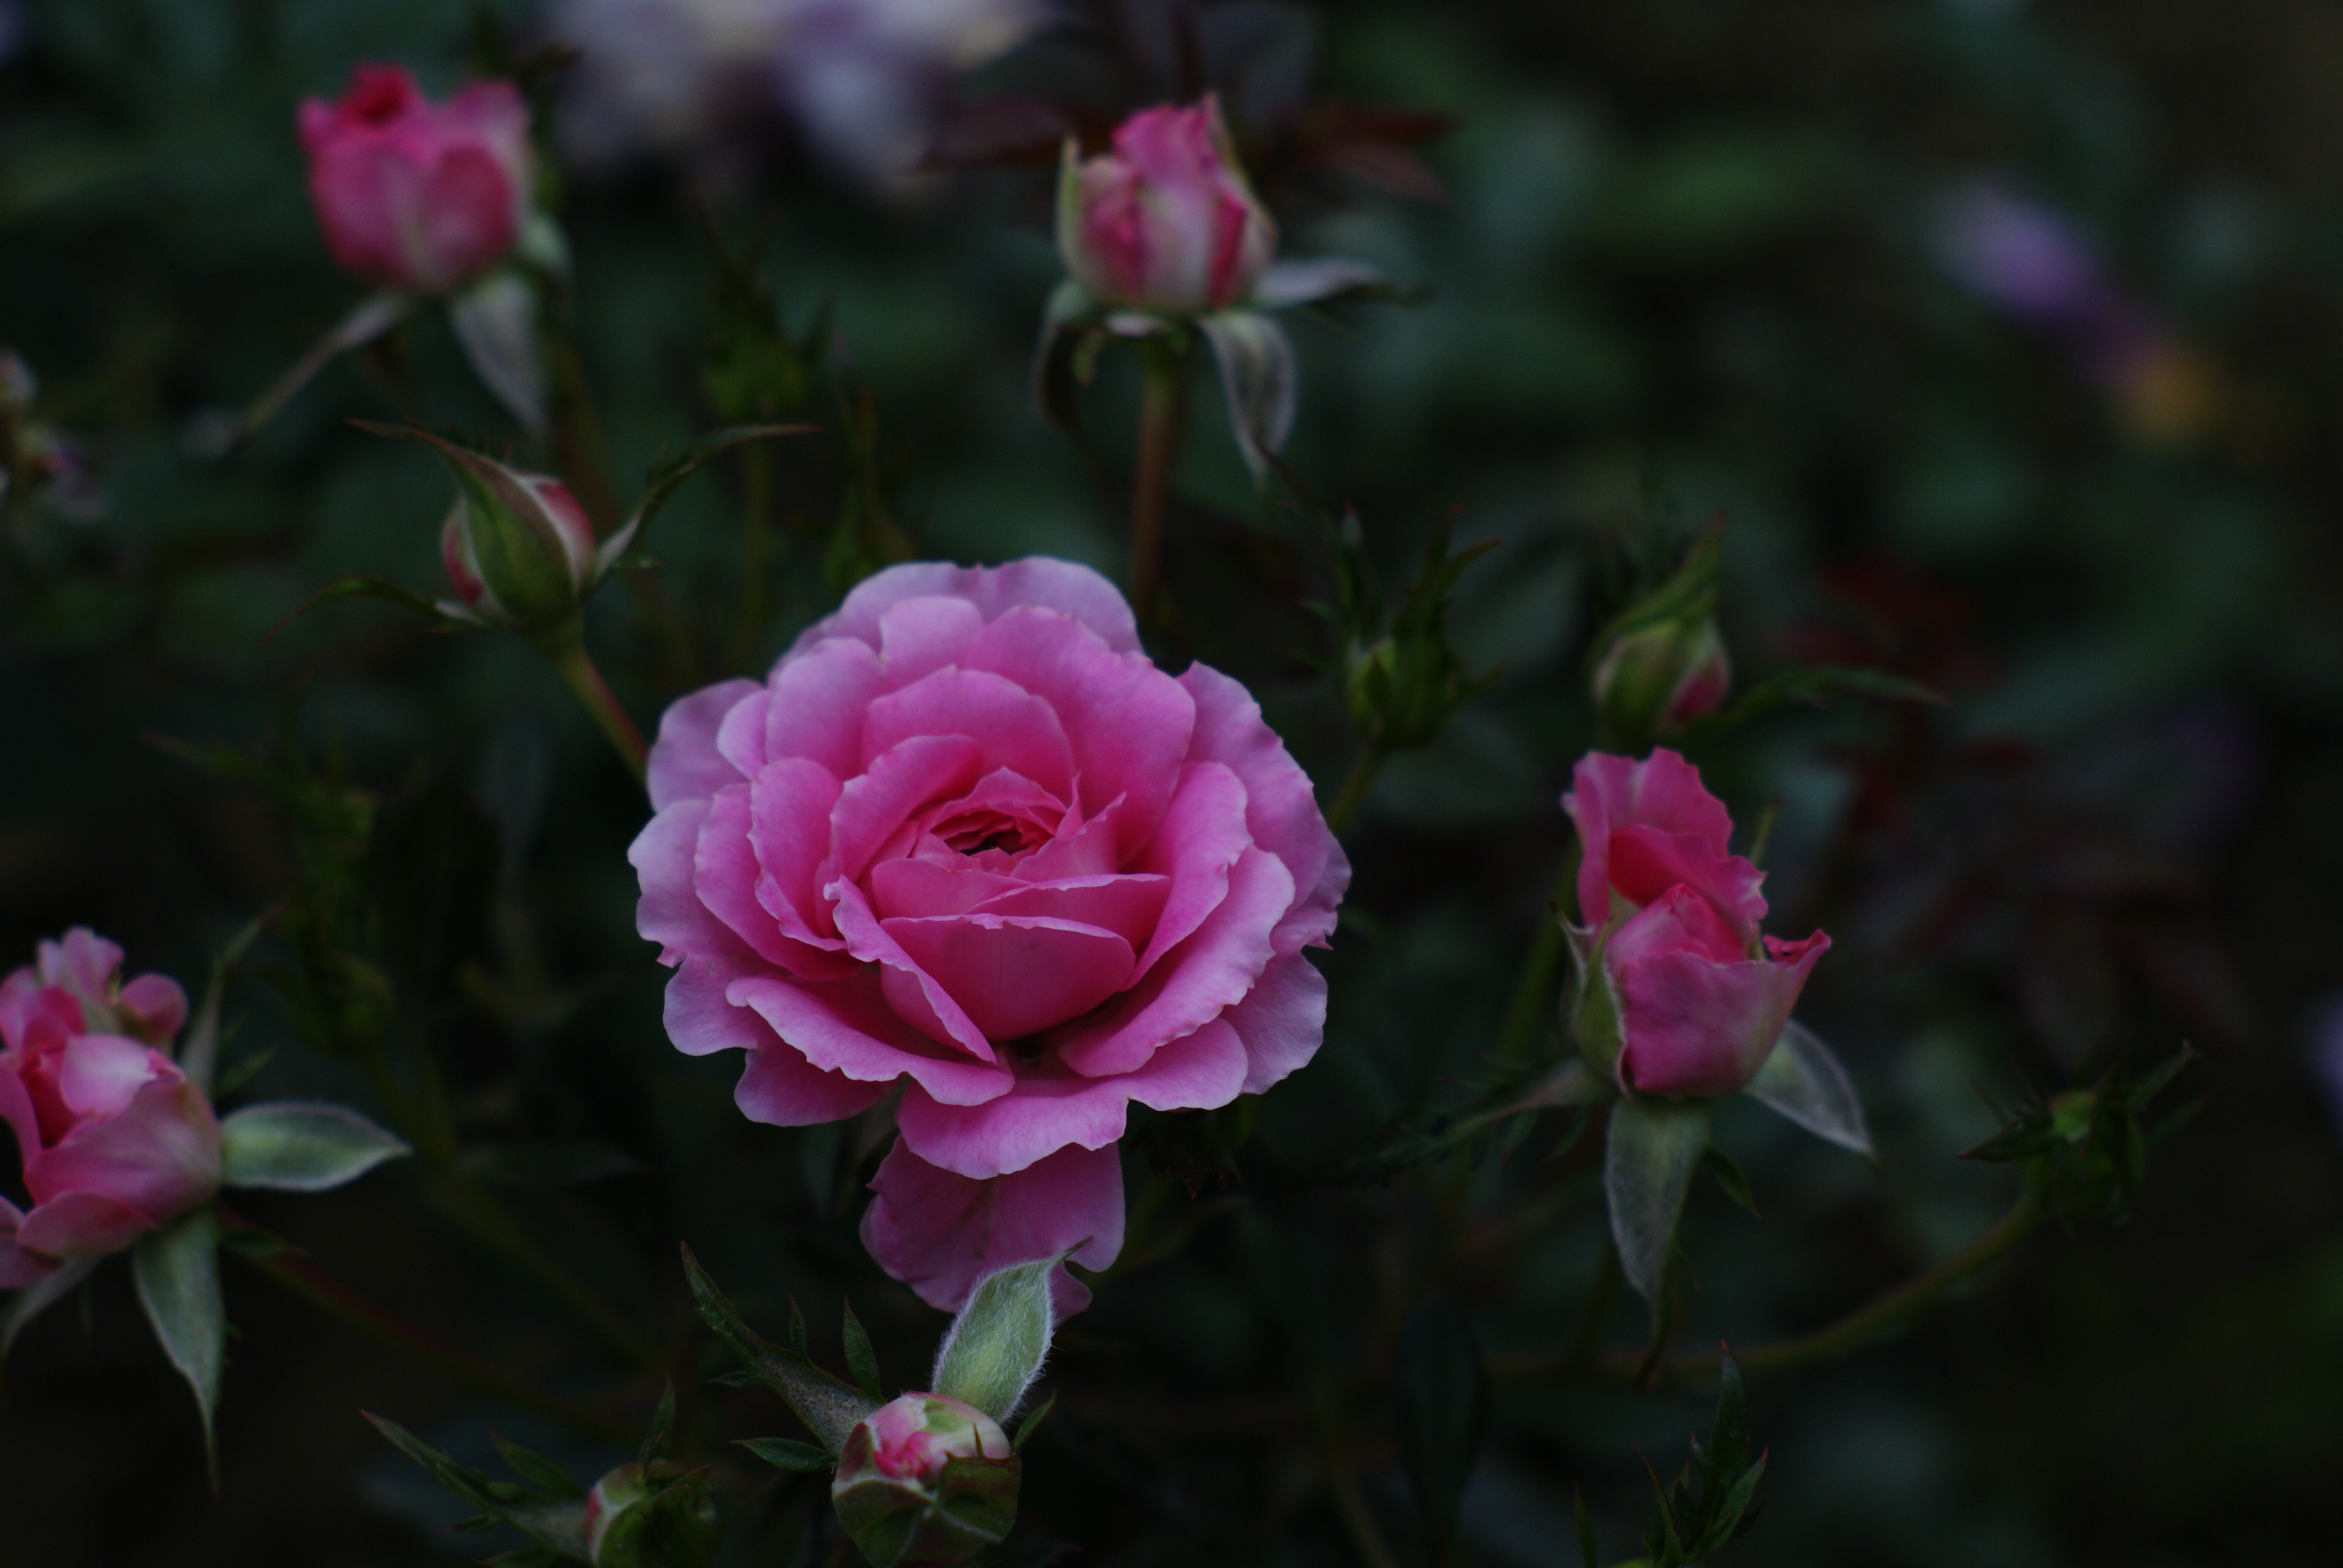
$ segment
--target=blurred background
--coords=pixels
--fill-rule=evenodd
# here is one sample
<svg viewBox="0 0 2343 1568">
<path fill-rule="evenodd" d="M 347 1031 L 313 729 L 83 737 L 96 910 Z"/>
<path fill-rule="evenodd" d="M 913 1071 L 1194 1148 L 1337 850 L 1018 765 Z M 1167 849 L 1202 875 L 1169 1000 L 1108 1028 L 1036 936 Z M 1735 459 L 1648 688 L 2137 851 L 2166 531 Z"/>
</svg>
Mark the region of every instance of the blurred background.
<svg viewBox="0 0 2343 1568">
<path fill-rule="evenodd" d="M 1754 1343 L 1816 1326 L 1945 1255 L 1993 1221 L 2016 1188 L 2008 1168 L 1960 1161 L 1995 1107 L 2195 1044 L 2194 1119 L 2157 1150 L 2128 1218 L 2046 1232 L 1908 1337 L 1825 1368 L 1753 1378 L 1764 1522 L 1733 1563 L 2144 1567 L 2305 1557 L 2343 1476 L 2343 12 L 2318 0 L 0 0 L 0 336 L 35 376 L 48 484 L 18 487 L 0 557 L 0 966 L 85 922 L 198 985 L 214 953 L 256 917 L 277 915 L 228 992 L 252 1091 L 375 1101 L 334 1040 L 356 1033 L 429 1058 L 454 1090 L 462 1153 L 248 1216 L 443 1341 L 634 1423 L 680 1368 L 698 1456 L 739 1483 L 727 1563 L 839 1563 L 820 1489 L 725 1448 L 790 1429 L 769 1398 L 705 1388 L 674 1244 L 689 1241 L 769 1333 L 794 1295 L 834 1354 L 850 1293 L 893 1382 L 915 1385 L 942 1325 L 854 1241 L 870 1129 L 754 1126 L 730 1105 L 730 1060 L 687 1060 L 658 1023 L 660 971 L 632 930 L 638 794 L 557 680 L 515 638 L 432 635 L 386 607 L 332 604 L 283 623 L 319 586 L 355 569 L 437 591 L 443 472 L 348 421 L 412 416 L 518 440 L 441 322 L 330 365 L 247 450 L 217 457 L 216 431 L 361 297 L 325 254 L 304 196 L 297 103 L 339 94 L 356 61 L 409 65 L 433 93 L 522 65 L 576 269 L 568 308 L 620 491 L 696 433 L 742 417 L 805 417 L 825 434 L 787 448 L 769 602 L 731 621 L 743 475 L 719 465 L 659 526 L 657 595 L 605 594 L 589 623 L 619 696 L 647 725 L 682 691 L 761 668 L 860 570 L 903 549 L 961 561 L 1037 552 L 1119 570 L 1137 378 L 1126 356 L 1081 397 L 1087 448 L 1036 416 L 1026 394 L 1043 301 L 1054 158 L 1068 134 L 1097 137 L 1124 112 L 1219 93 L 1290 253 L 1372 261 L 1404 301 L 1294 320 L 1301 421 L 1287 456 L 1312 487 L 1358 509 L 1369 553 L 1403 583 L 1429 528 L 1493 542 L 1453 616 L 1474 667 L 1502 667 L 1435 741 L 1387 767 L 1350 835 L 1357 878 L 1334 947 L 1325 1050 L 1231 1156 L 1175 1119 L 1125 1146 L 1130 1185 L 1152 1206 L 1052 1363 L 1061 1403 L 1027 1453 L 1033 1527 L 1015 1560 L 1363 1562 L 1346 1496 L 1420 1563 L 1422 1523 L 1393 1444 L 1392 1365 L 1410 1314 L 1453 1303 L 1489 1370 L 1493 1419 L 1463 1495 L 1461 1561 L 1526 1568 L 1577 1563 L 1568 1514 L 1578 1488 L 1607 1550 L 1627 1555 L 1649 1496 L 1641 1452 L 1664 1474 L 1710 1402 L 1582 1386 L 1550 1372 L 1581 1312 L 1602 1241 L 1593 1141 L 1559 1150 L 1558 1121 L 1503 1157 L 1335 1180 L 1398 1119 L 1459 1095 L 1490 1053 L 1570 839 L 1555 799 L 1594 737 L 1584 657 L 1653 560 L 1725 517 L 1722 621 L 1745 683 L 1799 660 L 1875 667 L 1950 700 L 1792 709 L 1692 749 L 1739 816 L 1777 801 L 1772 930 L 1836 942 L 1801 1010 L 1850 1061 L 1875 1131 L 1875 1166 L 1727 1105 L 1718 1137 L 1748 1173 L 1763 1218 L 1695 1192 L 1685 1242 L 1697 1279 L 1684 1343 Z M 362 1406 L 480 1463 L 493 1428 L 595 1473 L 624 1452 L 420 1372 L 232 1259 L 220 1498 L 184 1391 L 139 1322 L 126 1270 L 45 1317 L 15 1347 L 0 1449 L 11 1567 L 414 1564 L 478 1558 L 459 1506 L 359 1419 Z M 1318 537 L 1241 465 L 1200 383 L 1167 542 L 1170 616 L 1155 650 L 1250 682 L 1324 795 L 1352 755 L 1322 620 Z M 452 1193 L 488 1191 L 592 1300 L 582 1307 L 479 1243 Z M 1596 1327 L 1632 1348 L 1642 1323 L 1624 1302 Z"/>
</svg>

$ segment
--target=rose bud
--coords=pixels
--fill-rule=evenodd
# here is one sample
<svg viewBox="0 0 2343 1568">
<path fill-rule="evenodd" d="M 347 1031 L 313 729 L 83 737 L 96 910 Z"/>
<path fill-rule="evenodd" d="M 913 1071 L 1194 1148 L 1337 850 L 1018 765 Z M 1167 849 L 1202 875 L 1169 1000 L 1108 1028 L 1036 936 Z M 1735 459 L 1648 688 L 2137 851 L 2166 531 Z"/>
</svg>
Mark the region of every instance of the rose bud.
<svg viewBox="0 0 2343 1568">
<path fill-rule="evenodd" d="M 1812 968 L 1831 944 L 1821 931 L 1795 943 L 1761 936 L 1763 876 L 1750 861 L 1727 852 L 1732 824 L 1725 805 L 1703 787 L 1696 769 L 1664 748 L 1644 761 L 1595 752 L 1579 761 L 1563 805 L 1577 827 L 1584 848 L 1576 894 L 1591 948 L 1582 963 L 1574 1028 L 1586 1058 L 1631 1094 L 1717 1098 L 1745 1088 L 1771 1054 Z"/>
<path fill-rule="evenodd" d="M 518 471 L 478 454 L 443 449 L 459 476 L 459 493 L 441 529 L 442 559 L 452 588 L 472 618 L 490 624 L 534 629 L 556 624 L 576 610 L 597 573 L 596 541 L 591 520 L 566 486 L 548 477 Z"/>
<path fill-rule="evenodd" d="M 603 1475 L 588 1495 L 585 1522 L 588 1561 L 598 1568 L 695 1568 L 711 1556 L 719 1541 L 714 1514 L 701 1475 L 671 1462 L 658 1461 L 649 1464 L 630 1463 Z"/>
<path fill-rule="evenodd" d="M 520 241 L 529 210 L 533 167 L 527 105 L 512 82 L 476 82 L 441 104 L 425 100 L 407 70 L 367 63 L 356 68 L 348 93 L 336 104 L 310 98 L 299 108 L 299 134 L 309 165 L 308 191 L 337 264 L 362 277 L 400 293 L 430 296 L 447 294 L 504 260 Z"/>
<path fill-rule="evenodd" d="M 832 1485 L 833 1502 L 842 1524 L 873 1568 L 911 1568 L 963 1563 L 1006 1537 L 1015 1522 L 1021 1467 L 1007 1436 L 992 1417 L 954 1398 L 910 1392 L 871 1412 L 849 1434 Z"/>
<path fill-rule="evenodd" d="M 1097 301 L 1151 314 L 1187 317 L 1217 311 L 1244 300 L 1277 248 L 1275 225 L 1249 186 L 1234 154 L 1215 97 L 1194 106 L 1156 107 L 1134 115 L 1115 130 L 1110 153 L 1086 159 L 1068 142 L 1059 186 L 1058 246 L 1072 278 Z"/>
<path fill-rule="evenodd" d="M 1731 669 L 1724 642 L 1713 617 L 1704 616 L 1644 627 L 1618 637 L 1604 653 L 1592 677 L 1593 693 L 1607 734 L 1638 738 L 1677 735 L 1693 720 L 1718 708 L 1730 689 Z"/>
<path fill-rule="evenodd" d="M 0 1114 L 15 1133 L 33 1207 L 26 1212 L 0 1198 L 0 1290 L 33 1283 L 65 1261 L 112 1253 L 209 1199 L 221 1183 L 221 1131 L 207 1100 L 163 1050 L 187 1018 L 186 998 L 175 981 L 152 974 L 119 984 L 122 950 L 82 928 L 39 946 L 36 966 L 16 970 L 0 985 Z"/>
</svg>

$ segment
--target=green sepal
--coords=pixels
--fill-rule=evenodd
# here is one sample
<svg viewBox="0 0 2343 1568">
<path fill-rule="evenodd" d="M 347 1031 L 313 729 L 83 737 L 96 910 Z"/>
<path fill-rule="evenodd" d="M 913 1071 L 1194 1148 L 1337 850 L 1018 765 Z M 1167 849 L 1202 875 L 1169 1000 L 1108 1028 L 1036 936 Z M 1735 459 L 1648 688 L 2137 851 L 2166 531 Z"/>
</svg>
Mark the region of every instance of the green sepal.
<svg viewBox="0 0 2343 1568">
<path fill-rule="evenodd" d="M 219 1227 L 214 1208 L 205 1203 L 140 1240 L 132 1251 L 133 1272 L 137 1296 L 166 1356 L 189 1384 L 196 1401 L 211 1482 L 216 1493 L 219 1482 L 214 1422 L 224 1366 L 227 1327 L 220 1291 L 217 1262 Z"/>
<path fill-rule="evenodd" d="M 883 1403 L 885 1400 L 878 1361 L 870 1340 L 853 1310 L 850 1300 L 842 1302 L 842 1332 L 844 1353 L 850 1374 L 861 1392 L 875 1402 Z"/>
<path fill-rule="evenodd" d="M 817 1445 L 785 1438 L 739 1440 L 737 1444 L 767 1462 L 780 1468 L 800 1473 L 830 1474 L 836 1469 L 837 1460 L 830 1452 Z"/>
<path fill-rule="evenodd" d="M 681 1248 L 684 1266 L 698 1310 L 709 1326 L 740 1355 L 759 1382 L 779 1394 L 831 1455 L 841 1452 L 848 1434 L 880 1402 L 814 1364 L 802 1352 L 774 1345 L 755 1333 L 699 1264 L 688 1243 Z"/>
<path fill-rule="evenodd" d="M 1026 1442 L 1053 1409 L 1058 1397 L 1053 1393 L 1025 1415 L 1019 1424 L 1011 1439 L 1011 1451 L 1021 1452 Z"/>
<path fill-rule="evenodd" d="M 567 1496 L 549 1502 L 514 1483 L 496 1481 L 430 1445 L 394 1421 L 362 1411 L 365 1419 L 437 1483 L 479 1513 L 520 1531 L 535 1543 L 534 1549 L 552 1553 L 538 1561 L 587 1561 L 588 1557 L 585 1529 L 587 1509 L 583 1502 Z"/>
<path fill-rule="evenodd" d="M 970 1405 L 1004 1424 L 1014 1414 L 1046 1360 L 1056 1322 L 1051 1281 L 1056 1269 L 1083 1242 L 1054 1256 L 1011 1265 L 989 1275 L 977 1285 L 942 1339 L 931 1380 L 931 1391 Z"/>
<path fill-rule="evenodd" d="M 346 1185 L 384 1161 L 413 1152 L 407 1144 L 356 1112 L 334 1104 L 285 1101 L 244 1107 L 221 1121 L 224 1186 L 317 1192 Z"/>
<path fill-rule="evenodd" d="M 1676 1104 L 1646 1098 L 1626 1097 L 1614 1104 L 1606 1137 L 1604 1186 L 1614 1237 L 1627 1282 L 1656 1310 L 1678 1218 L 1708 1137 L 1711 1111 L 1706 1101 Z"/>
<path fill-rule="evenodd" d="M 492 1441 L 499 1455 L 517 1475 L 530 1486 L 556 1496 L 584 1498 L 587 1489 L 576 1481 L 566 1469 L 555 1462 L 492 1433 Z"/>
<path fill-rule="evenodd" d="M 1735 1161 L 1713 1144 L 1704 1149 L 1700 1157 L 1701 1165 L 1731 1201 L 1754 1217 L 1764 1218 L 1747 1178 Z"/>
</svg>

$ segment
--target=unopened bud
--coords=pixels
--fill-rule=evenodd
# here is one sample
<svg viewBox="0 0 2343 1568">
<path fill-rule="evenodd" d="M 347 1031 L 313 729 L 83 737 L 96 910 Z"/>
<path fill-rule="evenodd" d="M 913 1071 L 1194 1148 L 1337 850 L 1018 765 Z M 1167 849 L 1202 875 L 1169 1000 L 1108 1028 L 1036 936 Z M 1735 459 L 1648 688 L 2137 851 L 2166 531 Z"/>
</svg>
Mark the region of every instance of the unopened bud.
<svg viewBox="0 0 2343 1568">
<path fill-rule="evenodd" d="M 458 467 L 461 489 L 441 531 L 442 556 L 448 579 L 458 599 L 477 618 L 534 631 L 560 622 L 577 609 L 592 583 L 596 568 L 596 543 L 591 521 L 569 490 L 556 478 L 513 470 L 476 454 L 464 455 L 470 460 Z"/>
<path fill-rule="evenodd" d="M 1731 688 L 1730 662 L 1714 618 L 1704 614 L 1694 619 L 1672 620 L 1640 628 L 1619 636 L 1604 653 L 1592 676 L 1593 693 L 1606 733 L 1624 744 L 1678 734 L 1692 721 L 1719 707 Z"/>
<path fill-rule="evenodd" d="M 1001 1426 L 983 1412 L 955 1399 L 927 1392 L 908 1392 L 869 1414 L 848 1436 L 832 1485 L 833 1503 L 842 1524 L 873 1568 L 933 1568 L 967 1562 L 1008 1535 L 1016 1520 L 1021 1464 Z"/>
<path fill-rule="evenodd" d="M 700 1473 L 664 1460 L 647 1465 L 632 1463 L 612 1471 L 597 1483 L 588 1497 L 585 1524 L 589 1562 L 597 1568 L 699 1568 L 713 1553 L 718 1543 L 715 1515 Z"/>
</svg>

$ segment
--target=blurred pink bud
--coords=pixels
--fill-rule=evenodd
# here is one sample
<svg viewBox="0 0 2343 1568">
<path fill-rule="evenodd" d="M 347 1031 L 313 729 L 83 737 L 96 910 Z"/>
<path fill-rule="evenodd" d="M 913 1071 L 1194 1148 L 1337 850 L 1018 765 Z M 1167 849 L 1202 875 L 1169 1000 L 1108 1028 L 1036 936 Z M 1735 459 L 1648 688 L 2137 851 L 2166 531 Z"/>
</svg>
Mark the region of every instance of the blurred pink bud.
<svg viewBox="0 0 2343 1568">
<path fill-rule="evenodd" d="M 463 484 L 441 530 L 442 559 L 451 586 L 460 602 L 483 621 L 532 628 L 565 617 L 579 604 L 596 572 L 596 539 L 590 518 L 566 486 L 552 477 L 513 470 L 477 454 L 466 454 L 466 471 L 490 474 L 499 482 L 488 485 Z"/>
<path fill-rule="evenodd" d="M 1563 805 L 1578 829 L 1584 850 L 1577 890 L 1582 920 L 1593 933 L 1593 950 L 1583 976 L 1574 1025 L 1583 1051 L 1631 1093 L 1715 1098 L 1745 1089 L 1770 1056 L 1814 965 L 1831 944 L 1823 932 L 1792 943 L 1759 934 L 1767 906 L 1757 890 L 1764 877 L 1747 859 L 1728 853 L 1732 823 L 1724 804 L 1703 787 L 1696 768 L 1663 748 L 1644 760 L 1594 752 L 1579 761 Z"/>
<path fill-rule="evenodd" d="M 111 1253 L 208 1199 L 221 1182 L 221 1131 L 206 1098 L 163 1050 L 187 1017 L 185 993 L 168 978 L 148 974 L 120 984 L 121 950 L 78 927 L 59 941 L 40 943 L 35 966 L 18 969 L 0 983 L 0 1114 L 15 1133 L 33 1207 L 26 1212 L 0 1199 L 0 1290 L 23 1285 L 46 1276 L 61 1261 Z"/>
<path fill-rule="evenodd" d="M 832 1484 L 833 1503 L 847 1532 L 875 1568 L 963 1563 L 1005 1537 L 1015 1523 L 1021 1466 L 1007 1435 L 990 1416 L 962 1402 L 939 1394 L 913 1392 L 874 1410 L 849 1433 Z"/>
<path fill-rule="evenodd" d="M 1243 177 L 1214 96 L 1191 106 L 1160 106 L 1133 115 L 1114 132 L 1111 152 L 1084 160 L 1069 142 L 1061 172 L 1057 227 L 1061 253 L 1073 279 L 1100 302 L 1163 315 L 1196 317 L 1243 301 L 1277 249 L 1275 225 Z"/>
<path fill-rule="evenodd" d="M 1604 652 L 1592 677 L 1593 693 L 1608 728 L 1617 735 L 1637 737 L 1673 735 L 1720 706 L 1730 689 L 1731 669 L 1724 642 L 1714 619 L 1704 615 L 1695 620 L 1667 622 L 1630 632 L 1616 638 Z"/>
<path fill-rule="evenodd" d="M 309 165 L 309 191 L 328 246 L 339 266 L 362 277 L 404 294 L 445 295 L 503 260 L 519 242 L 529 207 L 533 166 L 527 106 L 514 84 L 501 80 L 472 84 L 439 105 L 423 98 L 411 75 L 402 67 L 365 63 L 356 69 L 348 93 L 336 104 L 310 98 L 299 107 L 299 133 Z"/>
</svg>

